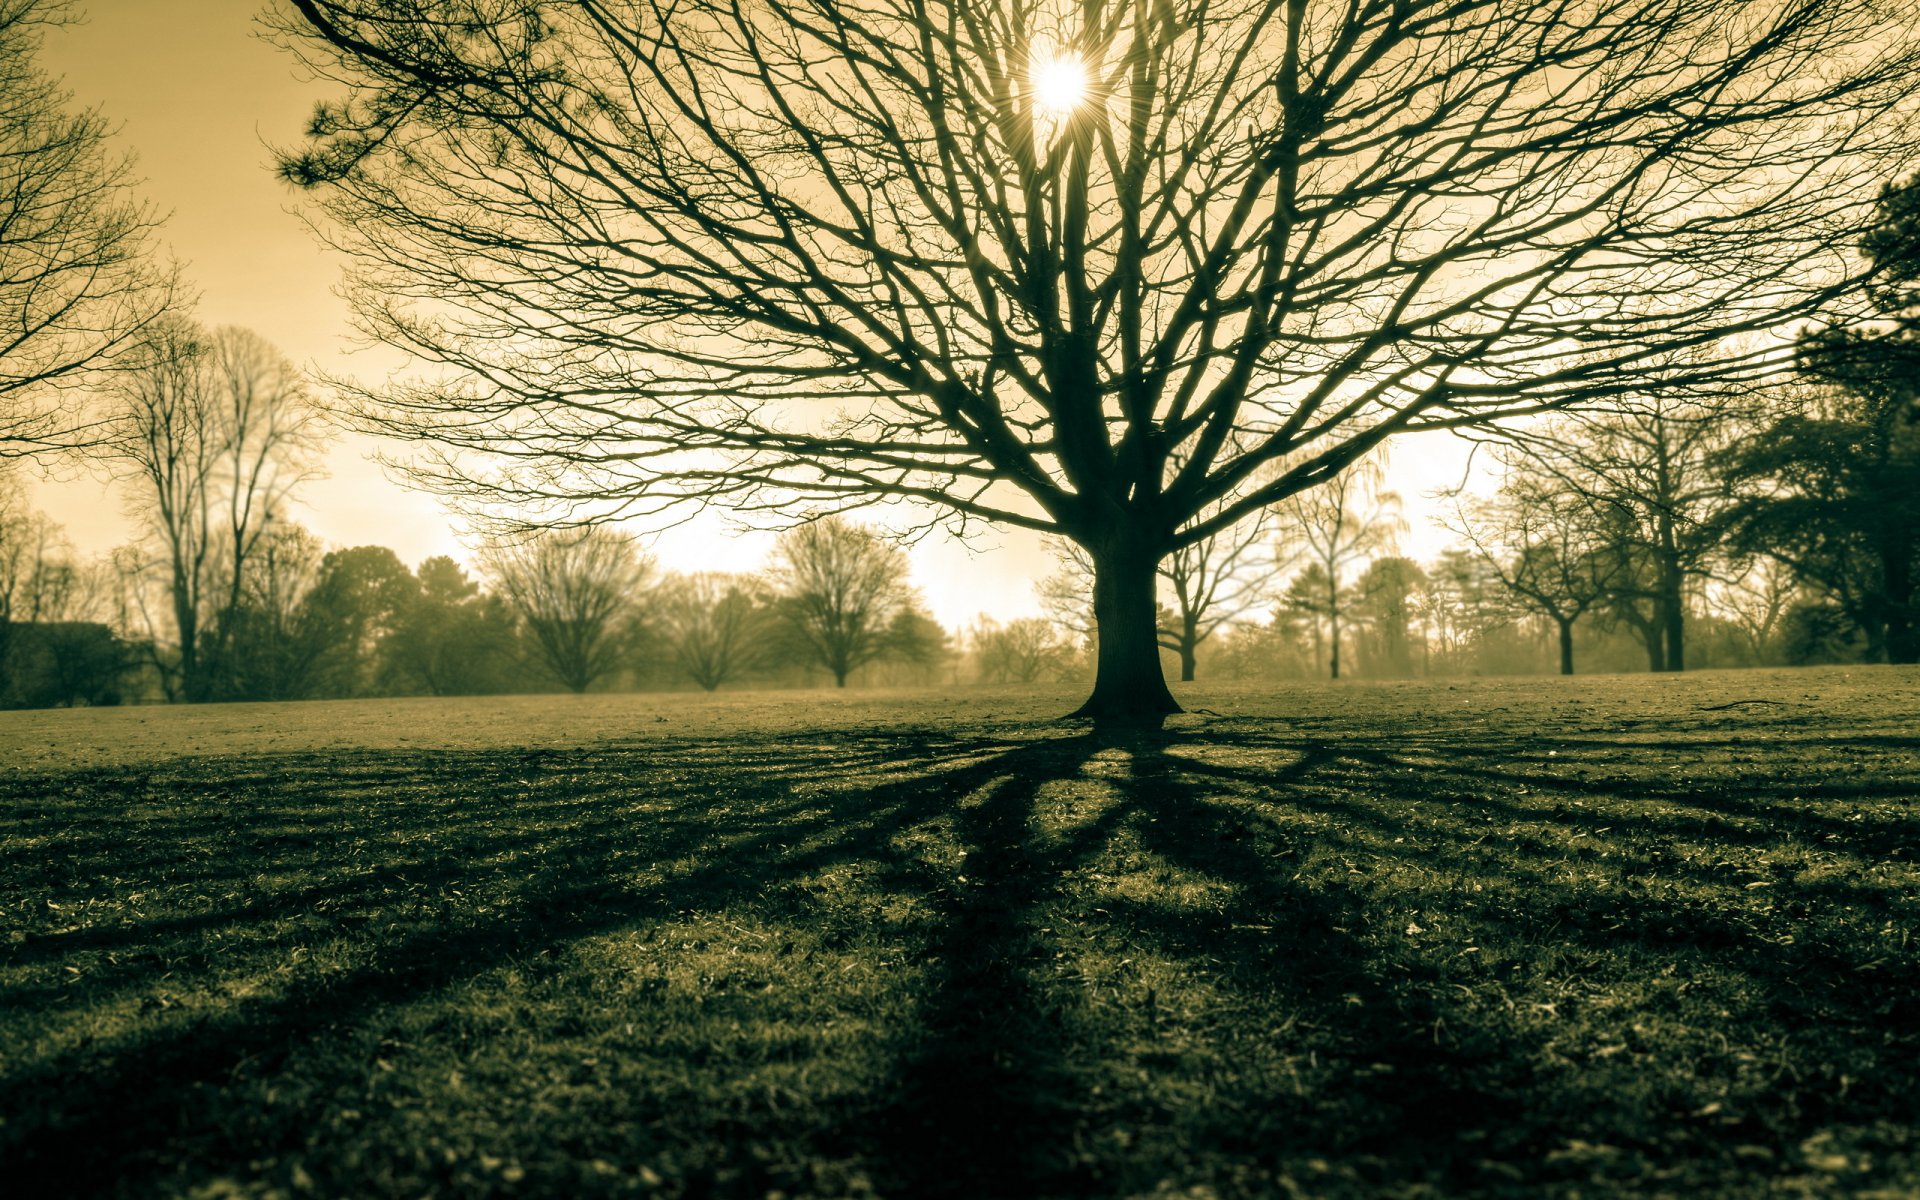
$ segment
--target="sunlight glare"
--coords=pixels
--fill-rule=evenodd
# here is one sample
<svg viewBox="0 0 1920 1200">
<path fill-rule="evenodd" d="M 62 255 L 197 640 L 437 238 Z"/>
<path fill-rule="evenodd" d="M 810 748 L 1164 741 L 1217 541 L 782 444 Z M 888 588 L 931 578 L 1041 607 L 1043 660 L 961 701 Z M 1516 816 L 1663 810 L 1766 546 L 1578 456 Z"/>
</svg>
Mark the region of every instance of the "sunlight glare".
<svg viewBox="0 0 1920 1200">
<path fill-rule="evenodd" d="M 1031 81 L 1035 103 L 1042 112 L 1064 114 L 1079 106 L 1089 92 L 1089 81 L 1085 65 L 1077 55 L 1046 55 L 1036 59 L 1031 70 Z"/>
</svg>

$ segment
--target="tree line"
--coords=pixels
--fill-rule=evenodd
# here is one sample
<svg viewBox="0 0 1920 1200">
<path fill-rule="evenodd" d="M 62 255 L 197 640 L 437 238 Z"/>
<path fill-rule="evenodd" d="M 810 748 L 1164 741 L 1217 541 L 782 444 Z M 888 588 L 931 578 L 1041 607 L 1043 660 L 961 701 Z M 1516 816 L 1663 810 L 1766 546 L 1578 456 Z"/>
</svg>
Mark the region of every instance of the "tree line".
<svg viewBox="0 0 1920 1200">
<path fill-rule="evenodd" d="M 432 556 L 411 570 L 384 545 L 328 548 L 299 524 L 273 519 L 256 528 L 215 527 L 206 539 L 219 549 L 202 557 L 175 551 L 180 541 L 157 515 L 143 542 L 89 559 L 76 555 L 55 524 L 26 505 L 19 482 L 0 479 L 0 707 L 99 704 L 128 700 L 241 701 L 659 688 L 934 682 L 953 654 L 948 634 L 926 613 L 898 546 L 866 527 L 829 517 L 790 531 L 776 544 L 773 564 L 760 573 L 663 572 L 630 536 L 606 529 L 553 530 L 489 540 L 479 548 L 475 574 L 450 557 Z M 227 514 L 248 509 L 223 491 L 198 507 Z"/>
</svg>

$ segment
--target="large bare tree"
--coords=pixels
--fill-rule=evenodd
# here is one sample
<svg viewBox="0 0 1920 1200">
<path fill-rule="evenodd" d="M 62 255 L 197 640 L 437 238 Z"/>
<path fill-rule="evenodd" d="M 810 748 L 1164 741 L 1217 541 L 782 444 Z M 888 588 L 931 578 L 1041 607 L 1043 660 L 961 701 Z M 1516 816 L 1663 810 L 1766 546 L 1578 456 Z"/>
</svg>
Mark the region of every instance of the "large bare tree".
<svg viewBox="0 0 1920 1200">
<path fill-rule="evenodd" d="M 109 149 L 110 126 L 98 111 L 69 111 L 70 97 L 35 64 L 44 30 L 68 20 L 73 6 L 63 0 L 0 0 L 0 457 L 66 446 L 102 431 L 75 385 L 131 348 L 173 301 L 173 273 L 154 259 L 150 236 L 159 218 L 134 196 L 131 160 Z"/>
<path fill-rule="evenodd" d="M 155 325 L 129 364 L 112 378 L 117 452 L 133 492 L 132 506 L 155 549 L 178 666 L 169 681 L 169 693 L 191 702 L 213 698 L 220 665 L 220 640 L 230 628 L 222 619 L 242 607 L 252 560 L 275 523 L 284 519 L 292 490 L 314 474 L 322 430 L 303 375 L 265 340 L 250 331 L 228 327 L 209 332 L 185 320 L 172 319 Z"/>
<path fill-rule="evenodd" d="M 1864 0 L 867 0 L 281 0 L 281 31 L 315 71 L 346 86 L 282 170 L 323 197 L 365 329 L 434 366 L 416 382 L 359 396 L 367 425 L 436 446 L 420 473 L 446 489 L 541 507 L 562 520 L 703 501 L 784 511 L 893 497 L 1069 538 L 1094 559 L 1099 666 L 1086 714 L 1128 720 L 1177 710 L 1157 661 L 1154 572 L 1162 558 L 1333 476 L 1386 439 L 1699 380 L 1763 375 L 1786 353 L 1777 341 L 1728 339 L 1824 310 L 1843 322 L 1864 265 L 1847 254 L 1881 182 L 1913 163 L 1914 8 Z"/>
</svg>

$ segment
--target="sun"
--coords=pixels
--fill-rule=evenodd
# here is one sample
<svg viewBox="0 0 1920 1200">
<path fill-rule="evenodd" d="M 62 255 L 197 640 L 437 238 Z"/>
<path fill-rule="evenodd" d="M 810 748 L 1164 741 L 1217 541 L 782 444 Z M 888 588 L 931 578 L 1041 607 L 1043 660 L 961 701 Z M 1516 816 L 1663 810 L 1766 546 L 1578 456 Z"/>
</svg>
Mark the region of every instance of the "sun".
<svg viewBox="0 0 1920 1200">
<path fill-rule="evenodd" d="M 1064 114 L 1078 107 L 1089 93 L 1089 79 L 1085 64 L 1076 54 L 1038 56 L 1033 62 L 1030 77 L 1034 102 L 1041 111 L 1054 114 Z"/>
</svg>

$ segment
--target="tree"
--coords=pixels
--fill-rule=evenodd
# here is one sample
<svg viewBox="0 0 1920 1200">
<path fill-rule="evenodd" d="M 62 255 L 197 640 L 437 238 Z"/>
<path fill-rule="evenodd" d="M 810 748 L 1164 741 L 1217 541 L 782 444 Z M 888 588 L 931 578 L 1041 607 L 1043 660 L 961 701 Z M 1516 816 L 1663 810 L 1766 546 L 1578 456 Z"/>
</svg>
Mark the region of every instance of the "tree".
<svg viewBox="0 0 1920 1200">
<path fill-rule="evenodd" d="M 1346 471 L 1315 488 L 1290 496 L 1280 507 L 1281 521 L 1297 540 L 1318 584 L 1325 589 L 1312 610 L 1326 621 L 1329 674 L 1334 680 L 1341 677 L 1341 623 L 1347 572 L 1377 551 L 1390 547 L 1405 525 L 1398 513 L 1400 499 L 1396 493 L 1384 490 L 1384 462 L 1377 457 L 1352 464 Z"/>
<path fill-rule="evenodd" d="M 26 615 L 33 603 L 35 581 L 56 531 L 54 525 L 32 507 L 25 487 L 15 472 L 0 465 L 0 694 L 5 694 L 10 664 L 10 640 L 15 622 L 32 619 Z"/>
<path fill-rule="evenodd" d="M 1430 654 L 1437 653 L 1443 671 L 1458 672 L 1475 663 L 1484 669 L 1495 633 L 1510 623 L 1513 616 L 1510 596 L 1483 555 L 1455 546 L 1444 551 L 1425 568 L 1425 583 L 1419 600 Z"/>
<path fill-rule="evenodd" d="M 240 604 L 221 615 L 224 669 L 221 687 L 226 699 L 287 700 L 306 698 L 315 690 L 320 663 L 330 647 L 329 633 L 316 613 L 313 596 L 322 576 L 325 553 L 319 539 L 298 524 L 277 524 L 263 535 L 243 582 Z"/>
<path fill-rule="evenodd" d="M 1237 524 L 1171 552 L 1158 566 L 1158 645 L 1179 657 L 1181 682 L 1194 681 L 1200 649 L 1215 633 L 1270 601 L 1275 582 L 1293 561 L 1292 547 L 1277 535 L 1271 510 L 1262 509 Z M 1061 543 L 1055 553 L 1063 568 L 1035 585 L 1039 598 L 1056 626 L 1096 643 L 1091 598 L 1097 575 L 1091 558 L 1071 543 Z"/>
<path fill-rule="evenodd" d="M 1351 608 L 1369 635 L 1364 647 L 1370 674 L 1401 678 L 1412 673 L 1414 630 L 1419 594 L 1426 582 L 1425 572 L 1413 560 L 1400 556 L 1388 556 L 1372 560 L 1352 588 Z"/>
<path fill-rule="evenodd" d="M 452 558 L 437 555 L 422 562 L 415 573 L 419 587 L 386 639 L 386 660 L 397 688 L 440 696 L 471 694 L 507 690 L 511 682 L 504 669 L 514 648 L 513 612 L 497 596 L 485 593 Z"/>
<path fill-rule="evenodd" d="M 1804 340 L 1803 369 L 1821 386 L 1769 427 L 1726 451 L 1720 464 L 1738 498 L 1725 522 L 1736 544 L 1747 551 L 1770 554 L 1791 565 L 1800 578 L 1824 591 L 1865 636 L 1867 657 L 1902 663 L 1920 662 L 1920 175 L 1882 194 L 1880 221 L 1862 243 L 1884 282 L 1868 290 L 1883 322 L 1871 331 L 1826 330 Z"/>
<path fill-rule="evenodd" d="M 1067 538 L 1093 559 L 1098 670 L 1084 715 L 1156 721 L 1177 708 L 1158 665 L 1154 578 L 1162 559 L 1292 495 L 1326 484 L 1389 437 L 1774 370 L 1787 353 L 1768 339 L 1730 340 L 1817 312 L 1855 313 L 1858 266 L 1836 252 L 1865 222 L 1864 182 L 1907 169 L 1918 16 L 1881 0 L 1654 0 L 1592 7 L 1555 0 L 1197 0 L 1036 8 L 1003 0 L 683 0 L 282 0 L 280 32 L 313 71 L 344 86 L 281 169 L 323 200 L 335 243 L 354 258 L 350 291 L 366 329 L 437 367 L 432 379 L 357 393 L 359 421 L 388 435 L 432 442 L 421 478 L 474 500 L 625 514 L 714 501 L 794 513 L 892 498 Z M 1062 97 L 1030 83 L 1063 59 L 1089 80 L 1082 96 Z"/>
<path fill-rule="evenodd" d="M 885 673 L 896 683 L 901 679 L 923 684 L 936 677 L 940 669 L 952 656 L 951 640 L 945 628 L 924 609 L 922 597 L 915 591 L 910 591 L 907 600 L 888 622 L 885 638 L 885 647 L 879 659 L 888 669 Z"/>
<path fill-rule="evenodd" d="M 1688 584 L 1711 574 L 1725 538 L 1726 486 L 1717 459 L 1751 421 L 1764 392 L 1743 395 L 1706 387 L 1689 396 L 1650 396 L 1622 402 L 1609 411 L 1568 413 L 1544 425 L 1510 432 L 1512 446 L 1527 460 L 1526 470 L 1545 476 L 1540 485 L 1588 507 L 1587 521 L 1606 544 L 1604 564 L 1597 560 L 1590 567 L 1606 572 L 1609 585 L 1601 598 L 1607 618 L 1631 626 L 1645 643 L 1652 671 L 1684 671 Z M 1566 568 L 1577 573 L 1584 569 L 1575 562 Z"/>
<path fill-rule="evenodd" d="M 1574 627 L 1581 617 L 1613 592 L 1627 562 L 1615 539 L 1608 537 L 1609 524 L 1588 496 L 1577 493 L 1551 472 L 1538 470 L 1525 456 L 1508 454 L 1502 464 L 1506 472 L 1497 496 L 1468 512 L 1462 509 L 1456 527 L 1519 606 L 1551 621 L 1557 635 L 1560 675 L 1574 675 Z"/>
<path fill-rule="evenodd" d="M 320 441 L 318 417 L 301 374 L 273 347 L 249 331 L 228 327 L 208 333 L 181 319 L 157 324 L 110 386 L 117 409 L 117 451 L 136 492 L 132 507 L 156 548 L 178 660 L 168 694 L 191 701 L 212 699 L 219 674 L 225 616 L 240 607 L 253 557 L 299 484 L 316 473 L 315 454 Z"/>
<path fill-rule="evenodd" d="M 1062 667 L 1068 653 L 1055 623 L 1043 618 L 1021 618 L 1002 624 L 983 616 L 976 624 L 970 636 L 976 671 L 985 682 L 1030 684 Z"/>
<path fill-rule="evenodd" d="M 907 583 L 908 565 L 905 554 L 867 528 L 836 517 L 823 517 L 788 531 L 778 541 L 770 577 L 777 595 L 780 612 L 811 660 L 833 674 L 836 687 L 844 687 L 848 676 L 856 669 L 887 654 L 893 645 L 889 632 L 897 616 L 908 608 L 914 596 Z"/>
<path fill-rule="evenodd" d="M 153 265 L 151 235 L 159 220 L 150 207 L 134 198 L 131 161 L 108 151 L 109 125 L 98 112 L 68 112 L 70 97 L 36 65 L 42 32 L 69 19 L 71 5 L 61 0 L 0 0 L 0 364 L 0 458 L 66 445 L 94 435 L 72 386 L 133 348 L 173 302 L 172 274 Z"/>
<path fill-rule="evenodd" d="M 578 694 L 619 667 L 628 635 L 654 568 L 651 560 L 639 553 L 630 537 L 603 528 L 546 531 L 523 539 L 494 541 L 482 551 L 483 570 L 520 617 L 544 666 L 567 688 Z"/>
<path fill-rule="evenodd" d="M 318 652 L 316 684 L 328 695 L 344 698 L 377 694 L 385 690 L 394 672 L 385 658 L 386 646 L 420 598 L 420 583 L 389 547 L 368 545 L 329 551 L 321 561 L 313 587 L 305 599 L 303 617 Z"/>
<path fill-rule="evenodd" d="M 1803 595 L 1803 589 L 1792 569 L 1773 557 L 1759 556 L 1747 562 L 1739 573 L 1711 581 L 1704 598 L 1710 611 L 1729 629 L 1742 659 L 1753 665 L 1769 665 L 1782 659 L 1782 636 L 1790 613 Z"/>
<path fill-rule="evenodd" d="M 662 631 L 681 667 L 704 691 L 713 692 L 728 681 L 769 664 L 773 647 L 770 626 L 773 619 L 768 598 L 751 578 L 711 571 L 673 577 L 662 589 L 658 607 Z"/>
</svg>

